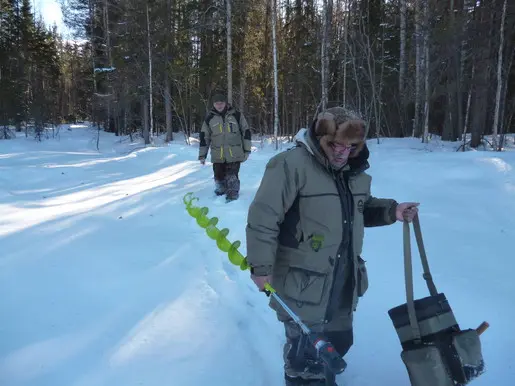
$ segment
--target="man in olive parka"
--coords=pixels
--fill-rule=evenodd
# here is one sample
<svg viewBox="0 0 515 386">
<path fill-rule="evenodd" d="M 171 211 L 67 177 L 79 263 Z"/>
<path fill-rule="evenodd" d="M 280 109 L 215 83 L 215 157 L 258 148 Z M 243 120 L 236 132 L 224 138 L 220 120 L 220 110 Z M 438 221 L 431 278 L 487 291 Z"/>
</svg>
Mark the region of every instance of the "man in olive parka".
<svg viewBox="0 0 515 386">
<path fill-rule="evenodd" d="M 200 134 L 199 155 L 200 162 L 204 165 L 210 148 L 215 184 L 215 194 L 220 196 L 225 194 L 228 202 L 239 198 L 240 186 L 239 174 L 241 163 L 247 160 L 251 151 L 251 132 L 248 124 L 243 114 L 227 102 L 226 97 L 222 94 L 216 94 L 213 98 L 213 106 L 207 115 L 203 123 Z"/>
<path fill-rule="evenodd" d="M 251 278 L 261 291 L 268 281 L 292 310 L 313 330 L 324 334 L 332 343 L 340 355 L 344 356 L 353 344 L 352 321 L 359 297 L 363 296 L 368 287 L 366 267 L 361 255 L 365 227 L 386 226 L 402 220 L 411 221 L 416 214 L 418 203 L 398 203 L 392 199 L 375 198 L 371 193 L 371 176 L 367 174 L 369 151 L 366 145 L 367 128 L 365 122 L 357 115 L 342 107 L 334 107 L 321 112 L 309 130 L 301 130 L 296 137 L 297 146 L 271 158 L 267 165 L 262 181 L 248 212 L 247 236 L 247 260 L 251 267 Z M 285 377 L 287 385 L 325 385 L 323 367 L 316 359 L 316 355 L 308 349 L 308 357 L 300 360 L 295 357 L 301 331 L 277 302 L 271 299 L 270 305 L 277 313 L 278 319 L 285 324 L 286 342 L 284 347 Z"/>
</svg>

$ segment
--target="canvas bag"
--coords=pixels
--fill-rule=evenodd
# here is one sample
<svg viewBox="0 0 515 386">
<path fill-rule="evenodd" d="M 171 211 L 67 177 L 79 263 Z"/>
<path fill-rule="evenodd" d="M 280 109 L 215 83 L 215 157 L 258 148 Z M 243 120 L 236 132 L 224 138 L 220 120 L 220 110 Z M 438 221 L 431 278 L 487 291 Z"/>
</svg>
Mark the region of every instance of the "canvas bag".
<svg viewBox="0 0 515 386">
<path fill-rule="evenodd" d="M 414 300 L 410 232 L 409 223 L 405 221 L 403 227 L 405 279 L 407 302 L 387 311 L 395 328 L 402 347 L 401 357 L 406 367 L 412 386 L 450 386 L 465 385 L 482 374 L 485 369 L 479 333 L 474 329 L 461 330 L 456 320 L 453 312 L 444 294 L 437 291 L 430 272 L 422 237 L 418 214 L 412 222 L 424 272 L 423 277 L 426 282 L 430 296 Z"/>
</svg>

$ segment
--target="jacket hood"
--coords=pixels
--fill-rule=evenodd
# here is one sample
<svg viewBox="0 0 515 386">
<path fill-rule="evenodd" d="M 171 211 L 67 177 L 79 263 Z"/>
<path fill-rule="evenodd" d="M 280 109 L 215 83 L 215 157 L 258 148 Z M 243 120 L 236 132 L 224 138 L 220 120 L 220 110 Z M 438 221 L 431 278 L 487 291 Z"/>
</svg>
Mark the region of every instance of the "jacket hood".
<svg viewBox="0 0 515 386">
<path fill-rule="evenodd" d="M 329 161 L 323 152 L 315 137 L 311 135 L 311 131 L 305 128 L 301 128 L 294 138 L 296 144 L 303 147 L 312 155 L 324 166 L 329 169 L 332 169 Z M 348 170 L 352 172 L 356 172 L 363 171 L 369 168 L 368 160 L 370 153 L 366 142 L 363 148 L 357 157 L 349 158 L 347 164 L 340 169 L 340 171 Z"/>
<path fill-rule="evenodd" d="M 302 145 L 313 155 L 315 155 L 314 152 L 311 147 L 306 138 L 308 130 L 305 128 L 301 128 L 303 129 L 300 129 L 296 135 L 295 134 L 294 140 L 296 144 Z"/>
</svg>

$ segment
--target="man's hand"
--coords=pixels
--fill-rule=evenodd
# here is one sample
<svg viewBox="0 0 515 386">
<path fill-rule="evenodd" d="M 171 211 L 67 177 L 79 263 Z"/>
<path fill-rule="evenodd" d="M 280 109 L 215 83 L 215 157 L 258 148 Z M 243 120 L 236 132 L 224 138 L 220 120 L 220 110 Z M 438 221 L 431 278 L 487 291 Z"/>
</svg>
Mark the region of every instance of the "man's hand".
<svg viewBox="0 0 515 386">
<path fill-rule="evenodd" d="M 396 209 L 396 217 L 398 221 L 407 221 L 411 223 L 416 215 L 418 214 L 418 208 L 416 208 L 420 205 L 419 203 L 409 202 L 399 203 Z"/>
<path fill-rule="evenodd" d="M 250 153 L 251 152 L 245 152 L 244 159 L 244 161 L 247 161 L 249 157 Z"/>
<path fill-rule="evenodd" d="M 205 158 L 199 158 L 201 164 L 204 165 L 205 165 Z"/>
<path fill-rule="evenodd" d="M 265 282 L 266 283 L 270 283 L 272 278 L 272 276 L 271 275 L 265 276 L 256 276 L 251 274 L 251 278 L 256 285 L 260 291 L 264 291 Z"/>
</svg>

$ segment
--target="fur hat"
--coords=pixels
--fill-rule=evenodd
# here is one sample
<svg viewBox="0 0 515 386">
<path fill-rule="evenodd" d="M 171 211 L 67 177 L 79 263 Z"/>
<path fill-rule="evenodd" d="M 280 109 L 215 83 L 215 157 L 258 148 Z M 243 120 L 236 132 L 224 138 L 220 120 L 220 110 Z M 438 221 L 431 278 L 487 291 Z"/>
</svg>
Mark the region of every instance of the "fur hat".
<svg viewBox="0 0 515 386">
<path fill-rule="evenodd" d="M 327 150 L 331 142 L 337 142 L 357 145 L 356 149 L 350 154 L 350 158 L 357 156 L 364 146 L 368 132 L 368 128 L 364 120 L 355 113 L 343 107 L 333 107 L 322 112 L 318 115 L 317 120 L 314 126 L 314 134 L 318 139 L 322 147 Z"/>
</svg>

